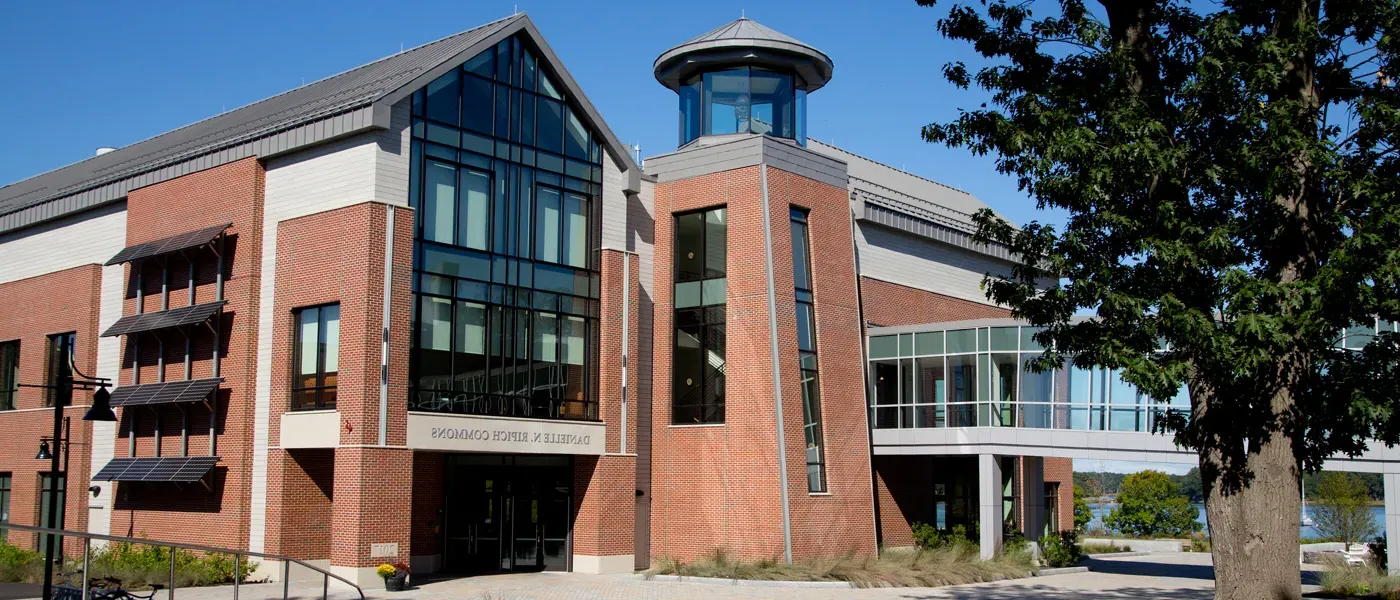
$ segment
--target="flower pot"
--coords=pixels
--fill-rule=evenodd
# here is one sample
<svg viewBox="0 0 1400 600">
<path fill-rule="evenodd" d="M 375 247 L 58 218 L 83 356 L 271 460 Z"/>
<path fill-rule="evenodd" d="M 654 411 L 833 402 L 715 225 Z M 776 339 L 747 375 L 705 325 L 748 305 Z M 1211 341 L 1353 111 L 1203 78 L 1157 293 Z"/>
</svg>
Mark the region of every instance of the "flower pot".
<svg viewBox="0 0 1400 600">
<path fill-rule="evenodd" d="M 404 591 L 406 587 L 407 574 L 404 574 L 385 577 L 386 591 Z"/>
</svg>

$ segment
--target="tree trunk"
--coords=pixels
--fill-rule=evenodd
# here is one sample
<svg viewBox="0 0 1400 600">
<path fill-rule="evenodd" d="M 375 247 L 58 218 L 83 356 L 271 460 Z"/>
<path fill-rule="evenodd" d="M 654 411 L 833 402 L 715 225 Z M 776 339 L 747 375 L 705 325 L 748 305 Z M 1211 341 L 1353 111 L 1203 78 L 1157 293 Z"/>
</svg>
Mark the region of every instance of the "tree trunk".
<svg viewBox="0 0 1400 600">
<path fill-rule="evenodd" d="M 1201 473 L 1215 572 L 1216 600 L 1301 599 L 1300 571 L 1298 562 L 1301 500 L 1299 495 L 1300 473 L 1297 460 L 1289 439 L 1283 432 L 1275 431 L 1271 437 L 1246 452 L 1247 469 L 1254 476 L 1246 485 L 1229 487 L 1222 480 L 1220 451 L 1201 451 L 1200 456 Z M 1273 402 L 1275 406 L 1292 404 L 1287 392 L 1282 390 Z"/>
</svg>

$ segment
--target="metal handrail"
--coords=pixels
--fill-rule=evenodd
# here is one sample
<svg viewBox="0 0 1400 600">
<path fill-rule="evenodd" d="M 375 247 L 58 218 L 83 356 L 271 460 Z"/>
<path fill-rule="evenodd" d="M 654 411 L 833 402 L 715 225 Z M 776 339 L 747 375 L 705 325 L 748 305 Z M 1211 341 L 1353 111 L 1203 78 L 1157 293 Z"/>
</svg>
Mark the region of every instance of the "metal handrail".
<svg viewBox="0 0 1400 600">
<path fill-rule="evenodd" d="M 294 563 L 323 575 L 323 600 L 328 600 L 329 579 L 333 578 L 354 588 L 362 600 L 366 598 L 362 589 L 352 582 L 340 576 L 296 558 L 266 553 L 156 540 L 107 535 L 67 530 L 54 529 L 0 522 L 0 530 L 8 529 L 52 536 L 80 538 L 84 540 L 82 594 L 84 600 L 88 599 L 89 587 L 88 569 L 92 540 L 137 544 L 171 548 L 170 561 L 170 579 L 167 600 L 174 600 L 175 590 L 176 550 L 180 549 L 210 553 L 230 554 L 234 556 L 233 583 L 233 599 L 238 600 L 239 593 L 242 557 L 253 557 L 283 562 L 283 600 L 289 599 L 290 566 Z"/>
</svg>

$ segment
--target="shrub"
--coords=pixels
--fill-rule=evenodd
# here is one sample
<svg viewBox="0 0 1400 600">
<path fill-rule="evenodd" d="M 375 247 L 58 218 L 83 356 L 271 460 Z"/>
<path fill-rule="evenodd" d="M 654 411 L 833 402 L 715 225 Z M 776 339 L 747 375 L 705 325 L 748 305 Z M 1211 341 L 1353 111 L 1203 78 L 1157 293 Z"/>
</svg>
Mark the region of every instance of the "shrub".
<svg viewBox="0 0 1400 600">
<path fill-rule="evenodd" d="M 1373 568 L 1384 570 L 1388 568 L 1388 550 L 1386 538 L 1382 537 L 1377 537 L 1367 544 L 1367 545 Z"/>
<path fill-rule="evenodd" d="M 1049 535 L 1042 537 L 1040 541 L 1042 562 L 1048 566 L 1057 568 L 1073 566 L 1078 563 L 1082 556 L 1079 533 L 1074 530 L 1060 532 L 1056 535 Z"/>
<path fill-rule="evenodd" d="M 1196 520 L 1197 512 L 1187 497 L 1181 494 L 1177 485 L 1166 474 L 1156 471 L 1148 470 L 1127 475 L 1120 486 L 1118 498 L 1120 504 L 1105 520 L 1105 525 L 1129 536 L 1152 537 L 1182 537 L 1190 535 L 1200 530 L 1201 524 Z"/>
<path fill-rule="evenodd" d="M 914 539 L 917 547 L 923 549 L 939 549 L 972 544 L 963 525 L 956 525 L 949 530 L 936 528 L 929 524 L 915 521 L 912 528 Z"/>
<path fill-rule="evenodd" d="M 1190 537 L 1190 552 L 1211 552 L 1211 540 L 1203 533 L 1197 532 Z"/>
<path fill-rule="evenodd" d="M 153 583 L 169 585 L 171 549 L 147 544 L 111 543 L 103 547 L 94 549 L 90 557 L 90 573 L 92 577 L 109 576 L 122 580 L 124 587 L 135 589 L 146 587 Z M 233 581 L 234 573 L 233 555 L 187 551 L 178 551 L 175 556 L 175 582 L 178 587 L 190 587 L 221 584 Z M 246 581 L 257 566 L 256 561 L 246 560 L 240 566 L 240 581 Z M 67 570 L 80 570 L 82 565 L 78 564 Z"/>
<path fill-rule="evenodd" d="M 37 582 L 42 576 L 42 557 L 38 552 L 6 543 L 0 541 L 0 583 Z"/>
<path fill-rule="evenodd" d="M 1084 555 L 1107 554 L 1129 552 L 1131 549 L 1125 546 L 1119 546 L 1109 542 L 1107 543 L 1087 543 L 1082 545 L 1081 551 Z"/>
</svg>

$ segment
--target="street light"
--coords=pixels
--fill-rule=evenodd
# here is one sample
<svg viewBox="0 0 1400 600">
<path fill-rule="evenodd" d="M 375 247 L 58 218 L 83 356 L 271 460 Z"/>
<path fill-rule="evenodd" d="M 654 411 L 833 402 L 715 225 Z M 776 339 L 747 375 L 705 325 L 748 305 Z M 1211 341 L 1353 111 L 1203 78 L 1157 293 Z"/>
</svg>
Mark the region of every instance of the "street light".
<svg viewBox="0 0 1400 600">
<path fill-rule="evenodd" d="M 39 450 L 35 457 L 35 460 L 51 460 L 53 456 L 50 451 L 49 445 L 47 439 L 41 439 Z"/>
<path fill-rule="evenodd" d="M 59 374 L 53 384 L 17 384 L 17 387 L 28 387 L 48 389 L 57 391 L 53 398 L 53 430 L 51 439 L 57 445 L 62 440 L 66 448 L 69 440 L 63 436 L 64 406 L 71 398 L 73 389 L 89 390 L 95 388 L 92 405 L 82 419 L 89 421 L 117 421 L 116 417 L 110 406 L 110 394 L 106 389 L 111 383 L 109 378 L 90 377 L 80 372 L 74 363 L 71 345 L 68 349 L 68 372 Z M 62 529 L 63 525 L 58 520 L 60 453 L 66 458 L 68 452 L 51 452 L 47 440 L 41 439 L 40 449 L 35 460 L 50 460 L 49 478 L 48 521 L 45 525 L 50 529 Z M 42 598 L 47 599 L 53 596 L 53 575 L 57 538 L 52 534 L 47 534 L 42 594 Z M 66 468 L 62 474 L 66 480 Z"/>
</svg>

